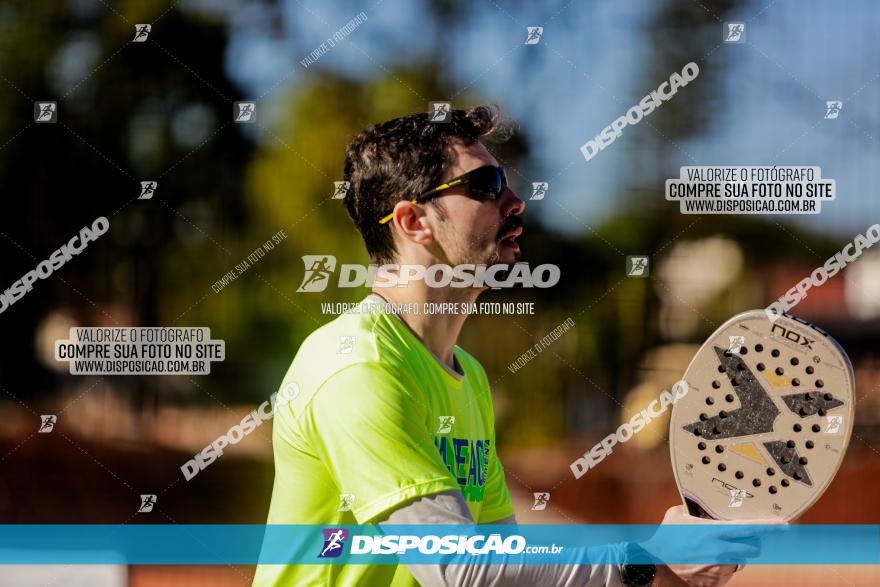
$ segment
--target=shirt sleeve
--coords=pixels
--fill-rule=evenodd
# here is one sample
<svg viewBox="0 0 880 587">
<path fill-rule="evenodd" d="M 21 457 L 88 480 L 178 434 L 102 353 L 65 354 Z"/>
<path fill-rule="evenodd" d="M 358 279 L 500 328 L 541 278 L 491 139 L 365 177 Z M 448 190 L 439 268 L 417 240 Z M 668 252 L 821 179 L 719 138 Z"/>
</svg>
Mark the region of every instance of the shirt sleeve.
<svg viewBox="0 0 880 587">
<path fill-rule="evenodd" d="M 345 368 L 330 377 L 318 389 L 303 415 L 301 430 L 317 456 L 323 461 L 340 492 L 353 495 L 352 512 L 359 524 L 369 523 L 381 514 L 408 500 L 448 490 L 459 490 L 457 483 L 446 468 L 433 442 L 433 432 L 428 426 L 427 406 L 405 379 L 401 380 L 376 363 L 359 363 Z"/>
<path fill-rule="evenodd" d="M 551 585 L 559 587 L 623 587 L 618 564 L 589 564 L 579 562 L 590 558 L 586 549 L 577 549 L 573 556 L 566 557 L 575 564 L 525 564 L 518 556 L 509 556 L 509 561 L 501 564 L 476 564 L 469 555 L 462 555 L 461 560 L 453 559 L 447 563 L 429 564 L 407 564 L 407 569 L 423 587 L 463 587 L 475 585 L 503 585 L 507 587 L 533 587 L 537 585 Z M 424 497 L 393 511 L 379 523 L 392 525 L 415 524 L 445 524 L 468 525 L 473 524 L 470 512 L 460 492 L 455 491 Z M 615 544 L 599 547 L 611 554 L 620 552 L 622 545 Z M 591 552 L 594 559 L 598 553 L 595 547 Z"/>
</svg>

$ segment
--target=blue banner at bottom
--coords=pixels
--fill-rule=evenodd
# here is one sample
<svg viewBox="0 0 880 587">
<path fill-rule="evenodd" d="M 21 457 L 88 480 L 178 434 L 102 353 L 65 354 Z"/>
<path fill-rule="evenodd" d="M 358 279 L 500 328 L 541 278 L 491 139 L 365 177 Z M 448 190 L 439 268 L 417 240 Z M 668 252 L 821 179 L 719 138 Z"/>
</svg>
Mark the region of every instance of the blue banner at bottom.
<svg viewBox="0 0 880 587">
<path fill-rule="evenodd" d="M 677 564 L 880 564 L 880 525 L 739 525 L 727 523 L 690 525 L 377 525 L 348 526 L 280 525 L 0 525 L 0 564 L 176 564 L 199 565 L 256 564 L 589 564 L 656 563 Z"/>
</svg>

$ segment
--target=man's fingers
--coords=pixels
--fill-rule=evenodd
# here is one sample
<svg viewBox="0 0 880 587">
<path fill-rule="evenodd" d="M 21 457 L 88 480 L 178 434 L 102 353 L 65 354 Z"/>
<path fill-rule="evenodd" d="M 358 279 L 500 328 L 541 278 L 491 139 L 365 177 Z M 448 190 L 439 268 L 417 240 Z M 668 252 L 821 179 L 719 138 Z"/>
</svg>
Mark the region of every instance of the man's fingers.
<svg viewBox="0 0 880 587">
<path fill-rule="evenodd" d="M 739 538 L 735 539 L 731 538 L 724 541 L 726 542 L 733 543 L 737 543 L 750 545 L 756 547 L 761 547 L 761 536 L 749 536 L 747 537 Z"/>
<path fill-rule="evenodd" d="M 786 521 L 778 518 L 757 518 L 753 519 L 733 520 L 716 520 L 709 523 L 713 523 L 729 525 L 749 525 L 772 526 L 787 526 L 788 524 Z"/>
<path fill-rule="evenodd" d="M 759 556 L 761 551 L 760 547 L 750 544 L 737 542 L 715 541 L 716 551 L 711 555 L 717 559 L 718 564 L 727 563 L 743 563 L 748 558 L 753 558 Z"/>
<path fill-rule="evenodd" d="M 737 520 L 718 520 L 691 516 L 683 505 L 677 505 L 668 509 L 664 516 L 663 524 L 683 524 L 706 525 L 762 525 L 783 526 L 787 525 L 787 521 L 777 518 L 760 518 Z"/>
<path fill-rule="evenodd" d="M 788 531 L 789 527 L 784 524 L 767 524 L 765 525 L 742 525 L 732 526 L 725 528 L 719 528 L 718 532 L 715 536 L 726 539 L 734 539 L 765 536 L 772 534 L 776 534 Z"/>
<path fill-rule="evenodd" d="M 738 569 L 739 565 L 674 565 L 669 567 L 670 570 L 684 580 L 686 585 L 693 587 L 720 587 L 728 583 Z M 660 575 L 658 568 L 658 576 Z"/>
</svg>

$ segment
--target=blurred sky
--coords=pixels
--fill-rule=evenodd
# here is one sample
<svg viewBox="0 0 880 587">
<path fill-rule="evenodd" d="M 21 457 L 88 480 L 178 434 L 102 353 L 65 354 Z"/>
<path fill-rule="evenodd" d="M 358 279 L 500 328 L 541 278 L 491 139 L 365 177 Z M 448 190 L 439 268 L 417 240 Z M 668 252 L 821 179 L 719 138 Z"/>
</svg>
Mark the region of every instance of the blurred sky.
<svg viewBox="0 0 880 587">
<path fill-rule="evenodd" d="M 655 0 L 502 3 L 493 1 L 469 3 L 467 17 L 439 33 L 423 1 L 383 0 L 356 3 L 339 0 L 284 0 L 278 10 L 251 1 L 183 0 L 181 9 L 222 15 L 230 21 L 230 40 L 225 57 L 226 69 L 247 96 L 277 98 L 283 85 L 297 86 L 322 70 L 369 78 L 435 53 L 437 44 L 460 92 L 472 92 L 499 105 L 522 126 L 533 146 L 533 156 L 513 176 L 525 192 L 525 181 L 551 180 L 551 196 L 563 206 L 534 206 L 531 212 L 563 230 L 578 232 L 616 211 L 621 199 L 612 197 L 622 185 L 648 186 L 663 201 L 663 178 L 677 176 L 680 165 L 820 165 L 824 176 L 837 180 L 838 200 L 824 203 L 821 215 L 783 216 L 780 220 L 846 237 L 863 230 L 880 218 L 877 193 L 880 117 L 875 106 L 880 102 L 880 45 L 877 41 L 880 5 L 876 0 L 833 0 L 744 2 L 723 20 L 743 21 L 747 24 L 745 44 L 725 44 L 712 50 L 722 38 L 723 23 L 718 23 L 717 41 L 708 37 L 702 54 L 682 55 L 681 66 L 693 58 L 703 70 L 721 68 L 726 82 L 717 104 L 706 104 L 707 132 L 676 147 L 662 138 L 638 136 L 657 134 L 644 120 L 587 163 L 578 148 L 666 79 L 672 71 L 651 71 L 654 43 L 681 44 L 682 30 L 671 23 L 667 30 L 647 30 L 662 2 Z M 307 69 L 298 62 L 362 10 L 369 19 Z M 646 178 L 633 164 L 640 148 L 666 150 L 664 177 Z M 836 120 L 824 120 L 825 100 L 843 100 L 842 115 Z M 527 26 L 545 26 L 539 45 L 524 45 Z M 712 3 L 692 2 L 708 11 Z M 463 101 L 471 94 L 453 95 Z"/>
</svg>

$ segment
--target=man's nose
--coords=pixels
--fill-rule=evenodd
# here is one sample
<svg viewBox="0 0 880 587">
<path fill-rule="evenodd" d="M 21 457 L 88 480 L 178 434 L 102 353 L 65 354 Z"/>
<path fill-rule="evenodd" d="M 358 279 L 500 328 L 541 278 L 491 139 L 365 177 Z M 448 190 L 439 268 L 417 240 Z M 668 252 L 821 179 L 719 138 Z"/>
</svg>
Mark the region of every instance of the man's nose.
<svg viewBox="0 0 880 587">
<path fill-rule="evenodd" d="M 517 196 L 515 192 L 509 187 L 507 187 L 502 195 L 501 210 L 503 216 L 518 215 L 522 214 L 525 208 L 525 202 Z"/>
</svg>

